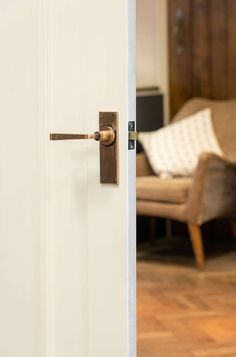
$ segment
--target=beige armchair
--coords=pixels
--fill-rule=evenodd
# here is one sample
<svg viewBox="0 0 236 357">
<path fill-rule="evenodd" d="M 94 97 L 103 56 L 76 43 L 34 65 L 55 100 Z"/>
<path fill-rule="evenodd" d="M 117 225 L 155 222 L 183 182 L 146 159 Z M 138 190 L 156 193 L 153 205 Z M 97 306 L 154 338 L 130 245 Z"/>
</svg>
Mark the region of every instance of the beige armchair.
<svg viewBox="0 0 236 357">
<path fill-rule="evenodd" d="M 150 166 L 144 153 L 137 155 L 137 214 L 142 215 L 166 218 L 184 222 L 188 225 L 191 240 L 197 264 L 200 269 L 204 269 L 205 265 L 205 261 L 201 230 L 201 225 L 206 222 L 215 218 L 224 217 L 234 219 L 236 216 L 236 100 L 226 101 L 214 101 L 196 98 L 188 101 L 181 109 L 174 118 L 173 121 L 180 120 L 204 108 L 211 108 L 212 110 L 214 128 L 220 145 L 225 153 L 225 160 L 211 153 L 203 153 L 200 158 L 193 178 L 174 178 L 162 180 L 157 176 L 155 176 Z"/>
</svg>

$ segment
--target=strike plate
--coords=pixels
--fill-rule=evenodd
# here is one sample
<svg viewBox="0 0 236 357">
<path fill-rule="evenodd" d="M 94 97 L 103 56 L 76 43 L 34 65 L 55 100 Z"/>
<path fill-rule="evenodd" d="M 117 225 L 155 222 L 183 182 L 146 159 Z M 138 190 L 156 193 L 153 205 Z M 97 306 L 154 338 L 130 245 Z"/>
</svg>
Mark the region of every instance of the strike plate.
<svg viewBox="0 0 236 357">
<path fill-rule="evenodd" d="M 114 142 L 109 145 L 105 145 L 100 141 L 100 182 L 103 184 L 118 184 L 118 112 L 99 112 L 99 130 L 102 131 L 104 127 L 111 126 L 114 131 L 116 136 Z"/>
</svg>

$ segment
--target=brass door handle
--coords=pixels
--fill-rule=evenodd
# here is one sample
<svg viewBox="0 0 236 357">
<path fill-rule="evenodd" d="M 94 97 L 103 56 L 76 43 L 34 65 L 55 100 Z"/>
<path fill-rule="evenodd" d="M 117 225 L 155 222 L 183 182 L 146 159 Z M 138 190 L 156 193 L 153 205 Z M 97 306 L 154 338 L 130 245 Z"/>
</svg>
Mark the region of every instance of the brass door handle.
<svg viewBox="0 0 236 357">
<path fill-rule="evenodd" d="M 103 126 L 100 131 L 97 131 L 91 134 L 75 134 L 55 133 L 51 133 L 50 136 L 50 140 L 56 141 L 57 140 L 74 140 L 89 139 L 93 139 L 96 141 L 100 141 L 102 144 L 107 146 L 112 144 L 115 140 L 116 136 L 115 130 L 110 126 Z"/>
<path fill-rule="evenodd" d="M 60 133 L 50 133 L 50 140 L 56 141 L 63 140 L 75 140 L 92 139 L 99 142 L 100 168 L 100 183 L 105 184 L 118 184 L 118 147 L 119 133 L 118 120 L 119 116 L 117 112 L 99 112 L 99 131 L 89 134 L 82 134 Z"/>
</svg>

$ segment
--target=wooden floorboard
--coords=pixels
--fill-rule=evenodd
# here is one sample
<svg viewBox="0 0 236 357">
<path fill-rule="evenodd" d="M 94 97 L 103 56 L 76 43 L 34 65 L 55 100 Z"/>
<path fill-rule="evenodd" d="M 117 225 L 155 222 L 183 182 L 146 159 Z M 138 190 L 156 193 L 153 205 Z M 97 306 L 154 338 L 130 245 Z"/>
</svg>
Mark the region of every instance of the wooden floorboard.
<svg viewBox="0 0 236 357">
<path fill-rule="evenodd" d="M 155 251 L 155 248 L 144 248 L 138 254 L 137 313 L 137 325 L 138 357 L 219 357 L 223 356 L 236 357 L 236 250 L 229 250 L 207 258 L 206 272 L 201 272 L 196 269 L 193 258 L 191 254 L 173 256 Z"/>
</svg>

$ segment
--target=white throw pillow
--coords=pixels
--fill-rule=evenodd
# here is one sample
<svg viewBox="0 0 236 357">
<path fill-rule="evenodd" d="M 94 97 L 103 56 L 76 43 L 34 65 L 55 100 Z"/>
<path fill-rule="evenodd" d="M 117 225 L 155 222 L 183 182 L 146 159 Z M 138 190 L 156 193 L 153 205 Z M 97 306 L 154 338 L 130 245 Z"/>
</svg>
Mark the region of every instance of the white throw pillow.
<svg viewBox="0 0 236 357">
<path fill-rule="evenodd" d="M 159 130 L 152 132 L 141 132 L 138 137 L 145 151 L 149 161 L 155 173 L 161 177 L 180 176 L 192 176 L 197 165 L 199 157 L 202 153 L 207 152 L 214 153 L 223 157 L 223 153 L 219 145 L 212 125 L 211 110 L 207 108 L 197 113 L 175 123 L 169 125 Z"/>
</svg>

